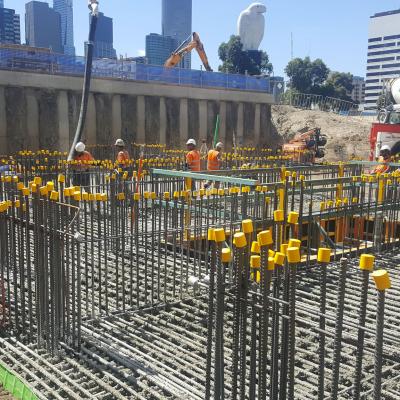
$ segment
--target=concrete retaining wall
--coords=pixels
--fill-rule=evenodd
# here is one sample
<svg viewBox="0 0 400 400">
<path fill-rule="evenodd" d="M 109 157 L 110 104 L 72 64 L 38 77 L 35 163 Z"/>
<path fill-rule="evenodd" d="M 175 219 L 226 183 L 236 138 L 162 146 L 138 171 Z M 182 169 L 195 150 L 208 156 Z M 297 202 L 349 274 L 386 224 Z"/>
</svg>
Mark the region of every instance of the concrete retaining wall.
<svg viewBox="0 0 400 400">
<path fill-rule="evenodd" d="M 88 111 L 84 135 L 84 140 L 89 144 L 109 144 L 120 137 L 130 142 L 143 143 L 164 143 L 171 147 L 182 147 L 189 137 L 200 139 L 207 138 L 209 143 L 212 141 L 216 116 L 220 113 L 220 139 L 225 142 L 228 148 L 232 145 L 232 138 L 236 133 L 238 143 L 251 146 L 264 145 L 272 147 L 276 141 L 271 124 L 271 112 L 272 96 L 266 93 L 174 86 L 170 85 L 116 80 L 96 79 L 92 83 L 92 89 L 89 98 Z M 0 154 L 10 153 L 21 149 L 56 149 L 67 151 L 73 137 L 79 116 L 81 96 L 82 78 L 8 71 L 0 71 Z"/>
</svg>

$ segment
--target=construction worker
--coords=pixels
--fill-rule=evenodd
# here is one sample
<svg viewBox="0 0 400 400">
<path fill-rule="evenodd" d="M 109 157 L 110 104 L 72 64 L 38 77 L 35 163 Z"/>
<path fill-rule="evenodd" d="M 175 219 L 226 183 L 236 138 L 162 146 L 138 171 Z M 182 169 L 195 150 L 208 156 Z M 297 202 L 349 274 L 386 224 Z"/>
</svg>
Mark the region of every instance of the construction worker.
<svg viewBox="0 0 400 400">
<path fill-rule="evenodd" d="M 75 151 L 74 158 L 75 163 L 73 165 L 73 181 L 74 185 L 79 186 L 90 186 L 90 166 L 89 162 L 94 160 L 93 156 L 89 152 L 85 150 L 86 146 L 83 142 L 78 142 L 75 147 Z"/>
<path fill-rule="evenodd" d="M 186 166 L 188 170 L 192 172 L 201 170 L 200 165 L 200 154 L 196 147 L 197 145 L 195 140 L 193 139 L 189 139 L 186 144 L 187 146 L 188 153 L 186 155 Z"/>
<path fill-rule="evenodd" d="M 207 161 L 207 170 L 210 171 L 217 171 L 221 169 L 222 165 L 222 152 L 223 144 L 220 142 L 216 144 L 215 148 L 211 150 L 208 152 Z M 208 181 L 204 186 L 205 190 L 206 189 L 211 186 L 212 182 L 213 181 Z M 219 187 L 219 182 L 215 182 L 214 185 L 215 189 Z"/>
<path fill-rule="evenodd" d="M 126 169 L 130 159 L 129 154 L 125 147 L 125 142 L 121 139 L 117 139 L 115 143 L 115 144 L 117 151 L 116 164 L 117 164 L 119 168 Z"/>
<path fill-rule="evenodd" d="M 186 169 L 192 172 L 201 171 L 201 157 L 199 152 L 196 147 L 197 145 L 195 139 L 189 139 L 186 144 L 188 151 L 186 155 Z M 193 191 L 196 187 L 195 180 L 190 178 L 185 179 L 186 184 L 186 188 Z"/>
<path fill-rule="evenodd" d="M 378 161 L 380 164 L 375 167 L 371 173 L 374 174 L 380 174 L 389 172 L 390 168 L 388 164 L 392 161 L 391 152 L 391 148 L 387 145 L 385 145 L 381 147 L 380 154 Z"/>
</svg>

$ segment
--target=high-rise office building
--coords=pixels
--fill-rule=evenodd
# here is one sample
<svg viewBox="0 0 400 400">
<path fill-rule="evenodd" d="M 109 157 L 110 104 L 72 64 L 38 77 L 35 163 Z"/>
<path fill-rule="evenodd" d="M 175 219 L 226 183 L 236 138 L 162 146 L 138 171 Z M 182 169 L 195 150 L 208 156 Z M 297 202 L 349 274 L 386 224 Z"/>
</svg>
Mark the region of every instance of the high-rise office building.
<svg viewBox="0 0 400 400">
<path fill-rule="evenodd" d="M 15 14 L 15 10 L 6 8 L 0 6 L 0 43 L 15 44 L 20 44 L 20 19 L 19 15 Z M 0 5 L 3 6 L 3 2 Z"/>
<path fill-rule="evenodd" d="M 64 54 L 71 55 L 75 55 L 74 39 L 73 28 L 73 0 L 53 0 L 53 9 L 60 14 L 61 18 L 61 37 L 62 45 L 64 50 Z"/>
<path fill-rule="evenodd" d="M 355 102 L 359 104 L 364 104 L 365 96 L 365 79 L 362 77 L 357 76 L 353 76 L 353 82 L 352 80 L 353 88 L 351 95 L 351 99 Z"/>
<path fill-rule="evenodd" d="M 4 8 L 4 0 L 0 0 L 0 8 Z"/>
<path fill-rule="evenodd" d="M 192 0 L 162 0 L 162 36 L 171 37 L 176 40 L 179 44 L 186 40 L 192 33 Z M 191 68 L 191 57 L 190 53 L 185 56 L 182 67 L 186 68 Z"/>
<path fill-rule="evenodd" d="M 61 53 L 63 52 L 63 48 L 61 38 L 61 17 L 59 13 L 50 8 L 47 3 L 36 1 L 32 1 L 26 4 L 25 25 L 25 30 L 26 44 L 30 46 L 37 47 L 51 48 L 54 52 Z"/>
<path fill-rule="evenodd" d="M 103 13 L 99 13 L 96 32 L 94 50 L 94 58 L 117 58 L 116 51 L 113 46 L 113 19 L 104 15 Z"/>
<path fill-rule="evenodd" d="M 376 14 L 370 17 L 369 30 L 368 49 L 367 68 L 365 92 L 365 109 L 376 109 L 376 104 L 378 99 L 382 92 L 383 85 L 385 80 L 400 76 L 400 9 Z"/>
<path fill-rule="evenodd" d="M 148 59 L 148 63 L 152 65 L 164 65 L 165 61 L 169 58 L 171 54 L 178 46 L 178 41 L 174 38 L 154 33 L 152 33 L 146 36 L 146 58 Z"/>
</svg>

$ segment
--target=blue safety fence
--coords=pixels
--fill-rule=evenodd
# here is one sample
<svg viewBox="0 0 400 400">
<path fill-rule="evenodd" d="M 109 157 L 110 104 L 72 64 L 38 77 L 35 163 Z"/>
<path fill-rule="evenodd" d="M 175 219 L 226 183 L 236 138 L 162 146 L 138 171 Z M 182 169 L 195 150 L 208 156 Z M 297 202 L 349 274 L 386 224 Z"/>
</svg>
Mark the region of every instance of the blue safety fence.
<svg viewBox="0 0 400 400">
<path fill-rule="evenodd" d="M 266 92 L 271 93 L 269 77 L 257 77 L 235 74 L 231 74 L 174 68 L 136 63 L 135 61 L 130 61 L 107 59 L 94 59 L 92 73 L 93 77 L 140 81 L 157 82 L 176 85 L 244 90 Z M 28 47 L 26 49 L 0 48 L 0 69 L 30 71 L 60 75 L 74 75 L 83 76 L 85 68 L 85 57 L 71 56 L 33 49 Z"/>
</svg>

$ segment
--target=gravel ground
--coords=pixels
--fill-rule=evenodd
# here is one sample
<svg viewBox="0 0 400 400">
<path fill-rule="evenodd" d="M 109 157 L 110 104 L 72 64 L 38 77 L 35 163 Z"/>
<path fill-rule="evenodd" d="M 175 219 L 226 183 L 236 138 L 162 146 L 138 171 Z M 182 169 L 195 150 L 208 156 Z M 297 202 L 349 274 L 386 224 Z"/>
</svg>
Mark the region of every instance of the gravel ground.
<svg viewBox="0 0 400 400">
<path fill-rule="evenodd" d="M 305 128 L 311 129 L 316 127 L 321 128 L 321 132 L 327 136 L 328 142 L 326 148 L 326 161 L 346 161 L 354 155 L 358 158 L 368 159 L 369 155 L 369 136 L 372 119 L 368 117 L 351 117 L 341 116 L 336 114 L 319 111 L 303 110 L 288 106 L 273 106 L 272 111 L 272 118 L 277 132 L 286 140 L 290 139 L 296 132 Z"/>
</svg>

